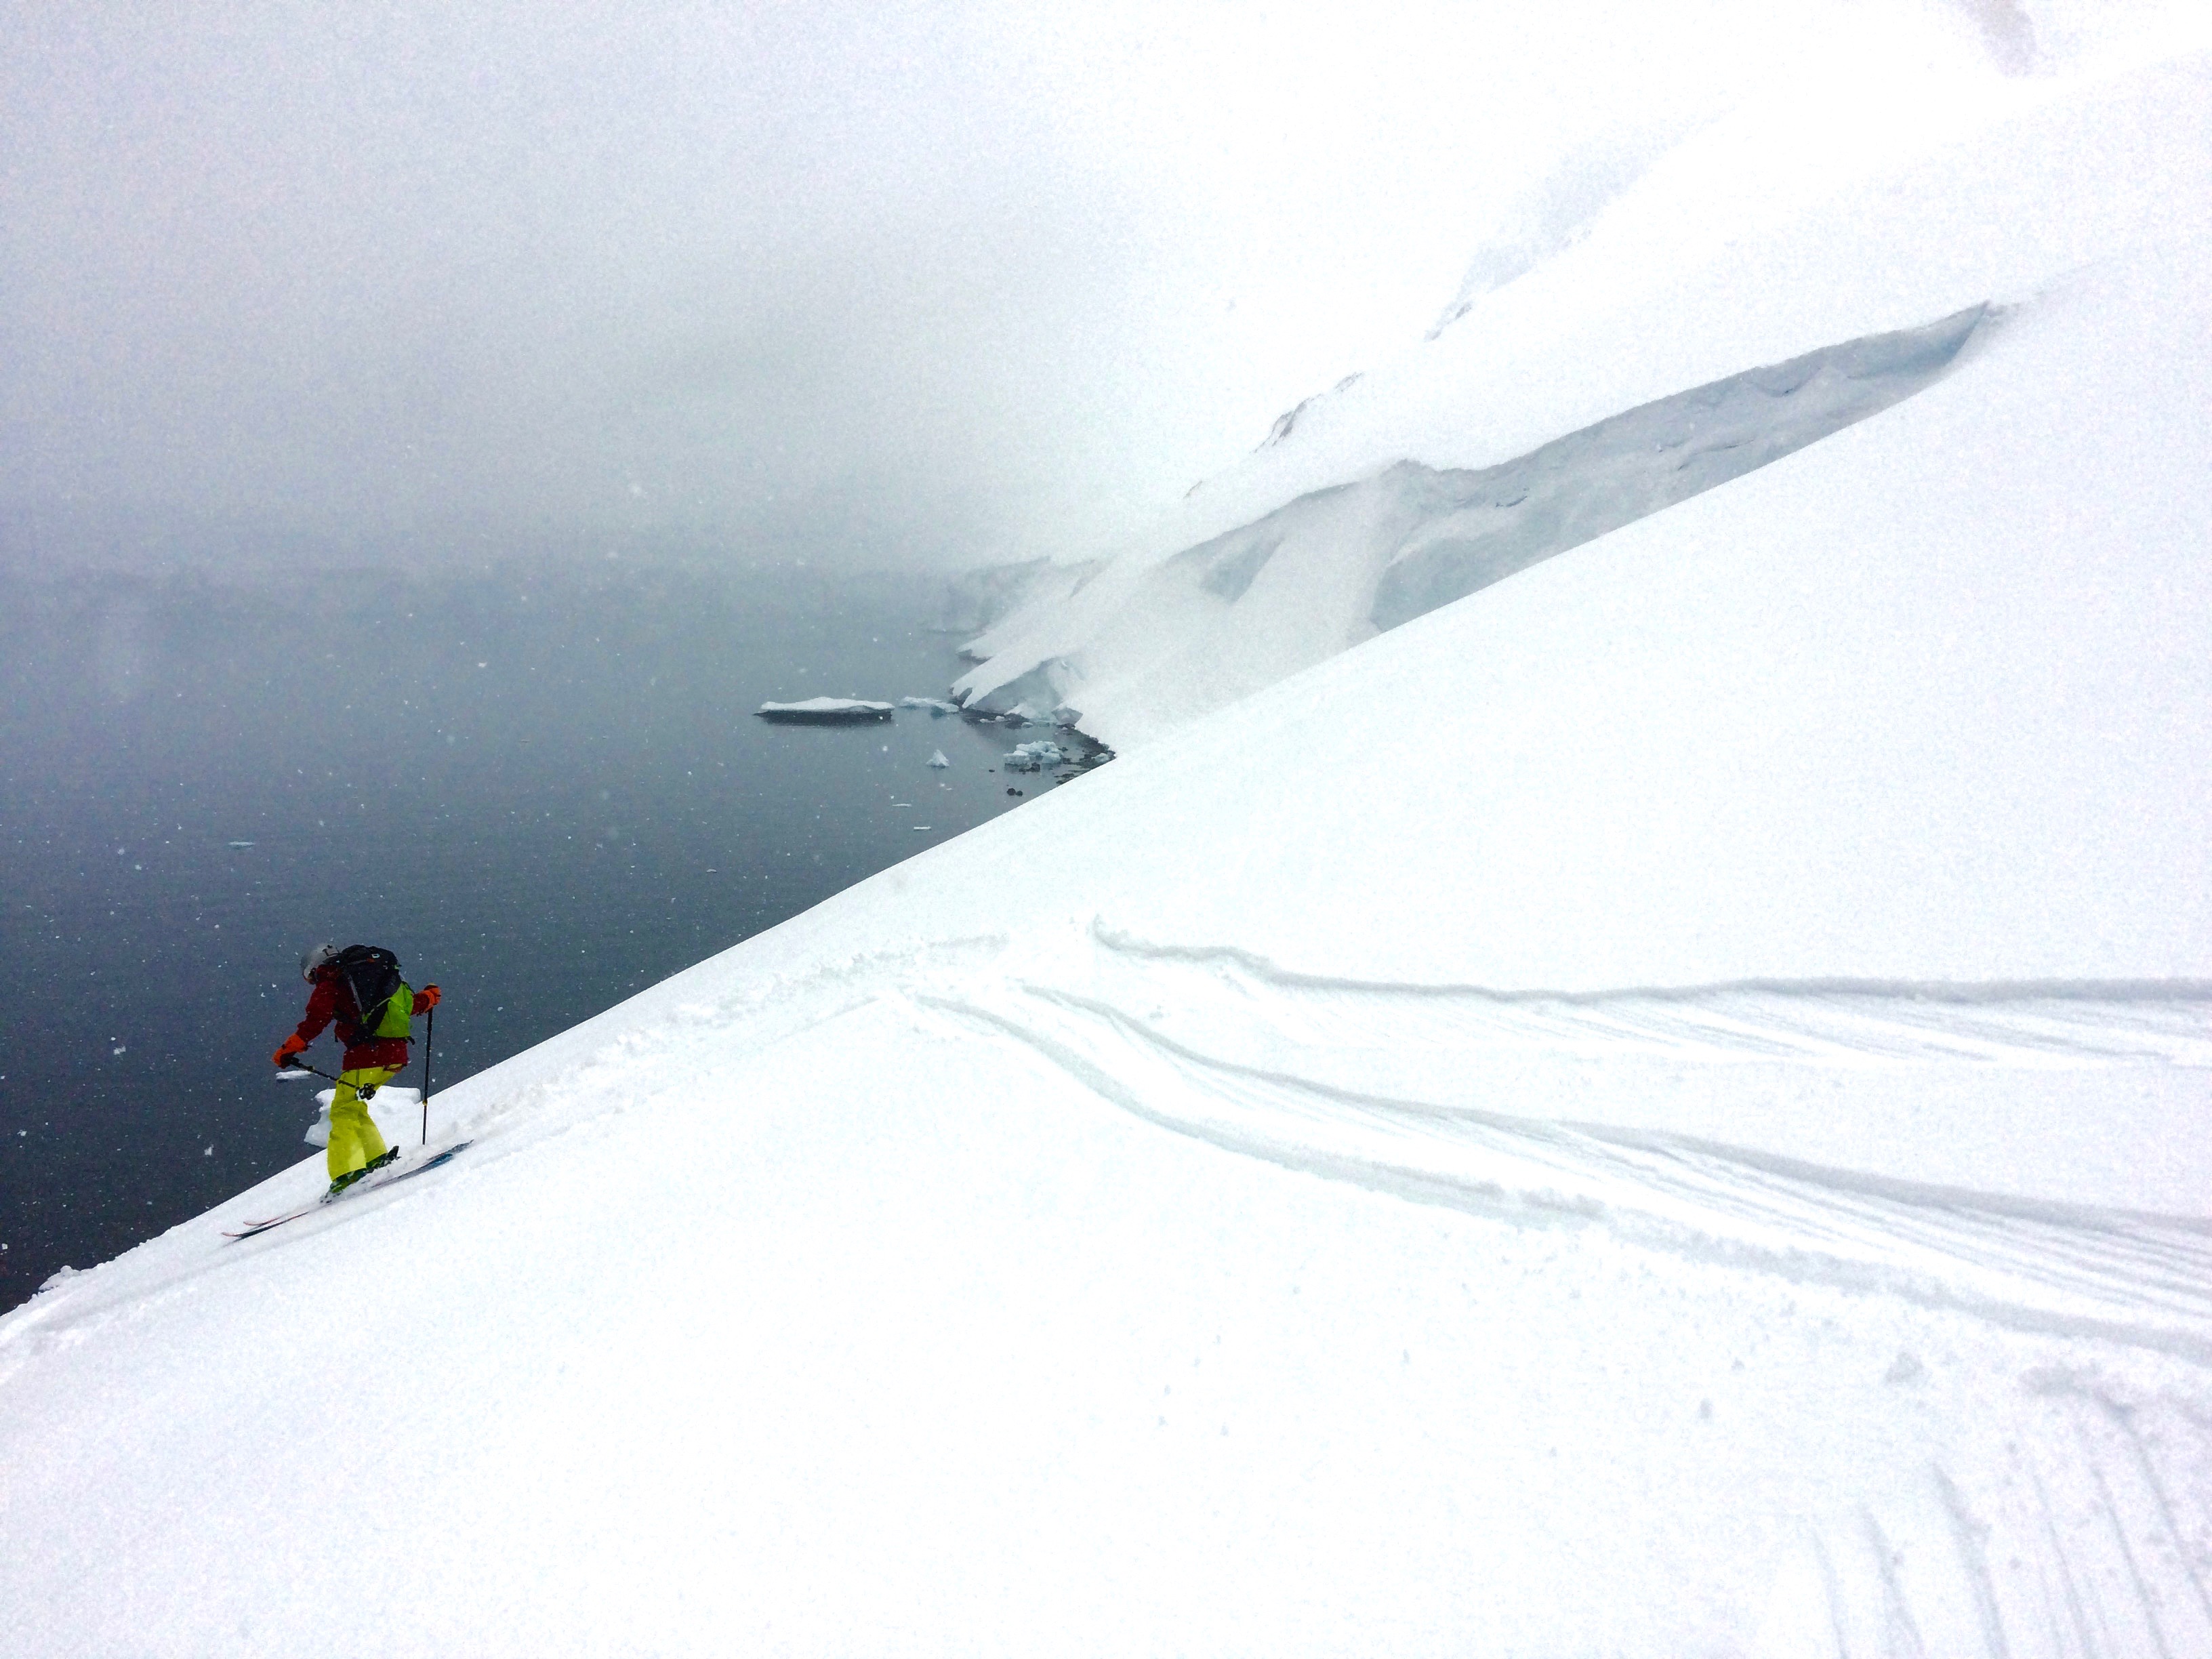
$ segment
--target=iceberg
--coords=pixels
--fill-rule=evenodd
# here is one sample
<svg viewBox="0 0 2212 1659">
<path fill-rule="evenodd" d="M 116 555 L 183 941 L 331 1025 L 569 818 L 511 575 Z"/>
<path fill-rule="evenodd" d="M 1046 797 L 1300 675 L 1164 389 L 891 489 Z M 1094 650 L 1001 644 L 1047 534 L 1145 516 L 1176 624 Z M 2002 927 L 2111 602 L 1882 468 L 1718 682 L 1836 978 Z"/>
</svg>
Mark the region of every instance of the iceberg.
<svg viewBox="0 0 2212 1659">
<path fill-rule="evenodd" d="M 770 721 L 793 723 L 842 724 L 890 720 L 895 710 L 890 703 L 855 699 L 821 696 L 794 703 L 765 702 L 756 712 L 757 716 Z"/>
<path fill-rule="evenodd" d="M 1034 772 L 1065 763 L 1072 757 L 1052 741 L 1038 741 L 1022 744 L 1002 757 L 1002 766 L 1006 770 Z"/>
<path fill-rule="evenodd" d="M 950 761 L 941 750 L 935 750 L 925 763 L 933 769 L 945 769 L 951 766 Z"/>
</svg>

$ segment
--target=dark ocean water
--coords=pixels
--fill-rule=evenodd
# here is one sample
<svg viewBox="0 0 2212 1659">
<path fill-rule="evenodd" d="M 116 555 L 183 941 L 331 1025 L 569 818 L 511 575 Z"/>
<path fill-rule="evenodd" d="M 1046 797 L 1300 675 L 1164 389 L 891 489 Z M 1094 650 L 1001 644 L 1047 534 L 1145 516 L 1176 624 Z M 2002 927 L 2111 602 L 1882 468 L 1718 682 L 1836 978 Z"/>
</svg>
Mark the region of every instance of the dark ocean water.
<svg viewBox="0 0 2212 1659">
<path fill-rule="evenodd" d="M 273 1083 L 269 1056 L 302 1012 L 297 956 L 315 941 L 381 943 L 396 951 L 411 982 L 441 984 L 433 1084 L 450 1085 L 992 815 L 1050 784 L 990 770 L 1016 733 L 904 710 L 889 726 L 774 726 L 750 712 L 769 698 L 939 696 L 958 671 L 954 637 L 931 630 L 938 589 L 921 576 L 837 578 L 789 568 L 764 572 L 497 573 L 464 578 L 327 577 L 246 586 L 109 578 L 18 587 L 0 635 L 0 1309 L 23 1301 L 58 1267 L 103 1261 L 301 1158 L 315 1103 L 307 1085 Z M 325 1035 L 310 1059 L 333 1070 L 337 1049 Z"/>
</svg>

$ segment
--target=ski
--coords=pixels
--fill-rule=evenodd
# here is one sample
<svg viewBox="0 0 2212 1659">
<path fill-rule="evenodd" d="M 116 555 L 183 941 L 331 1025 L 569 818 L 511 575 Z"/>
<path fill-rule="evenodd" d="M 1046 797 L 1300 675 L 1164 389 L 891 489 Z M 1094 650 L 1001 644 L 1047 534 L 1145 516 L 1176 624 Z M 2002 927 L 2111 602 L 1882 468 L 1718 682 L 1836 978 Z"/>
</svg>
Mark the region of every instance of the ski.
<svg viewBox="0 0 2212 1659">
<path fill-rule="evenodd" d="M 459 1142 L 421 1162 L 399 1165 L 360 1181 L 334 1194 L 327 1194 L 308 1205 L 267 1219 L 250 1222 L 238 1231 L 225 1231 L 223 1237 L 233 1240 L 247 1238 L 315 1212 L 328 1205 L 364 1192 L 377 1190 L 441 1166 L 470 1145 L 470 1141 Z"/>
</svg>

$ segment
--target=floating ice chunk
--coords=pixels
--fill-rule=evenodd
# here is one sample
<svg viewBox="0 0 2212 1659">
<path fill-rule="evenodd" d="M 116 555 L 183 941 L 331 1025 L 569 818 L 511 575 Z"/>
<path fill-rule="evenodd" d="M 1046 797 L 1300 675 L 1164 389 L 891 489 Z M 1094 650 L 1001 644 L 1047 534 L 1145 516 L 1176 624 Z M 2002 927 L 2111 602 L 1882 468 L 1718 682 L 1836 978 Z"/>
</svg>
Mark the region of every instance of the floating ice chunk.
<svg viewBox="0 0 2212 1659">
<path fill-rule="evenodd" d="M 932 754 L 926 763 L 933 769 L 945 769 L 950 767 L 951 763 L 941 750 L 935 750 Z"/>
<path fill-rule="evenodd" d="M 1002 724 L 1018 726 L 1030 725 L 1058 726 L 1074 726 L 1081 721 L 1081 711 L 1066 703 L 1046 704 L 1025 699 L 1016 702 L 994 716 Z"/>
<path fill-rule="evenodd" d="M 1070 757 L 1058 744 L 1048 739 L 1022 744 L 1002 757 L 1002 767 L 1010 771 L 1039 771 L 1047 767 L 1062 764 Z"/>
<path fill-rule="evenodd" d="M 792 703 L 766 702 L 756 711 L 757 716 L 769 720 L 797 723 L 841 723 L 889 720 L 895 711 L 892 703 L 824 696 Z"/>
<path fill-rule="evenodd" d="M 958 713 L 958 706 L 946 700 L 914 696 L 907 696 L 901 698 L 898 706 L 904 708 L 927 709 L 934 718 Z"/>
</svg>

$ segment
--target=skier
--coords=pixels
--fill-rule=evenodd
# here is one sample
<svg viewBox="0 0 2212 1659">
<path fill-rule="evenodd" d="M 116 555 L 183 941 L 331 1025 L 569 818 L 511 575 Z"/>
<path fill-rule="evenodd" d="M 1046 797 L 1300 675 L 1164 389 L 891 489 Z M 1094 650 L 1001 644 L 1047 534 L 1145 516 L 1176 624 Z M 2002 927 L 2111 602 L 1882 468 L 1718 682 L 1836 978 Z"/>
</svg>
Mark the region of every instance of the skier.
<svg viewBox="0 0 2212 1659">
<path fill-rule="evenodd" d="M 396 957 L 380 947 L 323 944 L 310 950 L 301 958 L 302 978 L 313 987 L 302 1022 L 272 1056 L 278 1067 L 289 1066 L 334 1018 L 343 1051 L 331 1108 L 327 1161 L 332 1195 L 398 1157 L 397 1149 L 388 1148 L 363 1103 L 409 1061 L 411 1015 L 429 1012 L 441 999 L 435 984 L 414 991 L 400 979 Z"/>
</svg>

